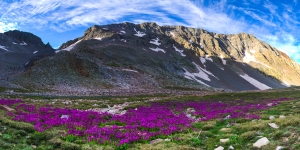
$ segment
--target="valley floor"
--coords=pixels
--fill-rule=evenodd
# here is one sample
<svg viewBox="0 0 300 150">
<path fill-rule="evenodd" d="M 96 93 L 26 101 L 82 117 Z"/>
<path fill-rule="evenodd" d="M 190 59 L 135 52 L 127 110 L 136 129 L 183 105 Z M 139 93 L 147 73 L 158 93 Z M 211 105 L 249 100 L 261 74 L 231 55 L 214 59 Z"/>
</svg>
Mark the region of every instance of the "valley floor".
<svg viewBox="0 0 300 150">
<path fill-rule="evenodd" d="M 3 94 L 0 98 L 0 149 L 23 149 L 27 150 L 36 149 L 83 149 L 87 150 L 98 149 L 139 149 L 143 150 L 180 149 L 210 149 L 214 150 L 231 149 L 274 149 L 300 149 L 300 92 L 298 86 L 286 89 L 255 92 L 223 93 L 189 94 L 177 93 L 129 96 L 64 96 L 32 95 L 9 93 Z M 260 146 L 257 142 L 261 139 L 268 139 Z M 76 115 L 81 116 L 76 119 Z"/>
</svg>

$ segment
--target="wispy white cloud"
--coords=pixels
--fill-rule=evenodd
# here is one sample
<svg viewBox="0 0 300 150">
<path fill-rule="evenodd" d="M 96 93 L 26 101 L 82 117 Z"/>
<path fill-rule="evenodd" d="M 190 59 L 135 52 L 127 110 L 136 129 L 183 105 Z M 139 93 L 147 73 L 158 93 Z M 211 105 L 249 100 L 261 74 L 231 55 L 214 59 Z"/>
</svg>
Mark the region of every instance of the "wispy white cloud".
<svg viewBox="0 0 300 150">
<path fill-rule="evenodd" d="M 41 1 L 31 0 L 21 0 L 8 3 L 8 1 L 0 1 L 0 32 L 12 29 L 26 27 L 30 27 L 38 29 L 52 30 L 62 32 L 75 29 L 78 27 L 87 27 L 96 24 L 103 24 L 127 21 L 138 23 L 149 21 L 157 22 L 161 25 L 182 25 L 194 27 L 200 27 L 210 31 L 221 33 L 234 33 L 245 32 L 250 33 L 284 51 L 290 55 L 300 54 L 299 43 L 300 34 L 299 27 L 300 14 L 296 7 L 298 0 L 294 0 L 294 4 L 280 4 L 267 0 L 234 1 L 222 0 L 215 1 L 193 0 L 187 0 L 183 2 L 182 0 L 152 0 L 149 2 L 142 0 L 103 0 L 99 1 L 89 0 L 45 0 Z M 294 39 L 292 42 L 288 37 L 282 35 L 288 35 Z M 234 2 L 239 3 L 239 5 L 235 5 Z"/>
<path fill-rule="evenodd" d="M 2 33 L 6 31 L 13 30 L 15 30 L 17 27 L 17 23 L 10 23 L 4 22 L 0 22 L 0 33 Z"/>
<path fill-rule="evenodd" d="M 258 4 L 262 1 L 260 0 L 251 0 L 251 2 L 255 4 Z"/>
<path fill-rule="evenodd" d="M 273 14 L 277 14 L 277 10 L 279 8 L 268 0 L 266 1 L 265 1 L 263 6 L 267 9 Z"/>
<path fill-rule="evenodd" d="M 137 20 L 145 20 L 158 21 L 167 24 L 174 24 L 174 22 L 181 23 L 167 15 L 168 14 L 176 16 L 182 20 L 181 24 L 196 27 L 204 27 L 216 31 L 220 28 L 226 27 L 220 22 L 235 24 L 239 24 L 230 18 L 225 14 L 221 13 L 217 13 L 210 9 L 204 10 L 199 7 L 190 1 L 183 2 L 180 0 L 164 0 L 166 1 L 154 0 L 149 3 L 142 0 L 115 0 L 96 2 L 93 0 L 87 0 L 83 1 L 79 0 L 67 0 L 63 1 L 57 0 L 46 0 L 42 1 L 28 0 L 23 0 L 8 4 L 3 1 L 2 5 L 6 5 L 6 9 L 2 11 L 1 20 L 14 21 L 20 22 L 20 26 L 25 25 L 23 26 L 34 25 L 36 29 L 50 26 L 50 28 L 60 32 L 80 26 L 88 26 L 91 24 L 101 24 L 114 21 L 116 22 L 125 20 L 124 18 L 136 15 L 145 14 L 148 18 L 138 18 L 138 17 L 129 19 L 128 21 Z M 220 8 L 224 8 L 227 0 L 222 0 L 216 5 Z M 236 29 L 234 26 L 232 29 Z"/>
<path fill-rule="evenodd" d="M 268 17 L 261 16 L 251 11 L 244 11 L 244 13 L 250 16 L 258 21 L 259 21 L 266 25 L 271 26 L 276 26 L 276 24 L 271 21 L 268 20 L 270 19 L 265 19 Z"/>
</svg>

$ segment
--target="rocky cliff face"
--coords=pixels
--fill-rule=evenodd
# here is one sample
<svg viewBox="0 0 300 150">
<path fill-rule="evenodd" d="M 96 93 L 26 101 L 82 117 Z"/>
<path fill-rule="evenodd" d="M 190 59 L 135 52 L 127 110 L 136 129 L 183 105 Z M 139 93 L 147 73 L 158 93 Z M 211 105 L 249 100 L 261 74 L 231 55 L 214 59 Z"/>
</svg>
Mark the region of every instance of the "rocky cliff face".
<svg viewBox="0 0 300 150">
<path fill-rule="evenodd" d="M 94 26 L 86 30 L 83 36 L 65 43 L 60 48 L 55 56 L 38 61 L 30 70 L 14 79 L 14 82 L 23 85 L 28 85 L 38 87 L 42 84 L 48 88 L 63 89 L 72 89 L 81 87 L 84 89 L 107 88 L 130 89 L 141 88 L 145 89 L 170 88 L 179 88 L 183 89 L 190 88 L 196 89 L 213 88 L 219 88 L 233 90 L 248 90 L 278 88 L 282 88 L 291 85 L 300 85 L 299 65 L 296 63 L 285 54 L 264 42 L 249 34 L 243 33 L 235 35 L 217 34 L 202 29 L 190 28 L 182 26 L 160 26 L 155 23 L 145 23 L 139 24 L 123 23 L 121 24 L 115 24 L 99 26 Z M 37 81 L 36 77 L 41 77 Z M 26 83 L 23 79 L 26 78 Z"/>
<path fill-rule="evenodd" d="M 49 43 L 44 44 L 40 38 L 30 33 L 15 30 L 13 31 L 9 31 L 4 33 L 0 33 L 0 78 L 2 84 L 14 75 L 24 71 L 24 70 L 28 68 L 34 64 L 34 62 L 47 56 L 52 56 L 55 54 L 54 50 Z"/>
</svg>

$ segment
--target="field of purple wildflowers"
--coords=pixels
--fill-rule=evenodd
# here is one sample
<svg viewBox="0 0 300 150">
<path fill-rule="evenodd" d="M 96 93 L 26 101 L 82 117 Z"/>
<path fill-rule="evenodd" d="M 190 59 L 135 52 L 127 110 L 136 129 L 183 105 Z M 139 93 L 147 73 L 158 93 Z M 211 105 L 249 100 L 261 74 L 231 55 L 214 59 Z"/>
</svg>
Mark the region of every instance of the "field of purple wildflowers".
<svg viewBox="0 0 300 150">
<path fill-rule="evenodd" d="M 292 98 L 279 98 L 277 99 L 266 99 L 253 102 L 253 101 L 238 100 L 226 101 L 192 101 L 180 102 L 176 101 L 160 102 L 153 102 L 147 106 L 142 106 L 135 108 L 129 108 L 125 114 L 110 114 L 104 111 L 103 113 L 91 110 L 83 110 L 68 108 L 60 108 L 50 105 L 37 106 L 34 104 L 23 103 L 25 102 L 21 100 L 7 99 L 0 99 L 0 105 L 6 105 L 14 108 L 16 110 L 7 113 L 6 116 L 17 122 L 24 122 L 32 124 L 37 132 L 44 132 L 52 128 L 59 127 L 65 129 L 67 134 L 61 135 L 62 140 L 72 136 L 80 139 L 83 143 L 94 142 L 100 144 L 110 144 L 119 147 L 125 144 L 127 144 L 150 141 L 159 138 L 166 138 L 173 134 L 184 133 L 190 130 L 200 130 L 193 127 L 195 123 L 209 121 L 217 119 L 222 122 L 223 120 L 230 119 L 248 120 L 259 119 L 263 110 L 269 109 L 284 101 L 290 101 Z"/>
</svg>

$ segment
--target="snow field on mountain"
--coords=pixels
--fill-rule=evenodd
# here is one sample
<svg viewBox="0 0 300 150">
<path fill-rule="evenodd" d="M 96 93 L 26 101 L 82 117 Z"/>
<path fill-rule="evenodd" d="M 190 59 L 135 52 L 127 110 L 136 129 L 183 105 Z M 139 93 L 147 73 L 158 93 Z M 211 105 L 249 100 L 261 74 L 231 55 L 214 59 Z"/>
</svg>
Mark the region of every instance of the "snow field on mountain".
<svg viewBox="0 0 300 150">
<path fill-rule="evenodd" d="M 246 51 L 245 50 L 245 55 L 243 59 L 243 62 L 248 63 L 252 62 L 250 61 L 257 63 L 258 63 L 265 66 L 265 67 L 270 68 L 271 68 L 271 67 L 263 63 L 256 60 L 254 55 L 252 55 Z"/>
<path fill-rule="evenodd" d="M 78 43 L 82 41 L 83 40 L 80 40 L 71 45 L 66 48 L 65 48 L 61 50 L 69 51 L 73 49 Z"/>
<path fill-rule="evenodd" d="M 152 44 L 157 45 L 155 46 L 160 46 L 162 44 L 160 43 L 159 42 L 159 38 L 155 38 L 157 39 L 153 39 L 149 42 Z"/>
<path fill-rule="evenodd" d="M 173 45 L 173 49 L 174 47 L 175 51 L 179 52 L 181 56 L 185 57 L 186 55 L 182 52 L 185 50 L 181 50 L 174 46 L 174 43 Z"/>
<path fill-rule="evenodd" d="M 0 44 L 0 49 L 7 51 L 9 51 L 5 46 L 1 46 Z"/>
<path fill-rule="evenodd" d="M 241 73 L 240 77 L 241 77 L 256 87 L 261 90 L 263 90 L 272 89 L 272 88 L 262 83 L 251 77 L 246 74 L 244 74 L 242 75 Z"/>
<path fill-rule="evenodd" d="M 166 51 L 160 48 L 156 47 L 157 48 L 148 48 L 151 49 L 153 51 L 157 52 L 162 51 L 160 52 L 166 53 Z"/>
<path fill-rule="evenodd" d="M 134 29 L 136 33 L 137 34 L 133 34 L 138 37 L 142 37 L 146 35 L 146 34 L 140 31 L 137 31 L 134 27 Z"/>
</svg>

